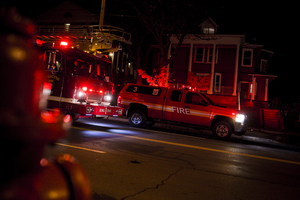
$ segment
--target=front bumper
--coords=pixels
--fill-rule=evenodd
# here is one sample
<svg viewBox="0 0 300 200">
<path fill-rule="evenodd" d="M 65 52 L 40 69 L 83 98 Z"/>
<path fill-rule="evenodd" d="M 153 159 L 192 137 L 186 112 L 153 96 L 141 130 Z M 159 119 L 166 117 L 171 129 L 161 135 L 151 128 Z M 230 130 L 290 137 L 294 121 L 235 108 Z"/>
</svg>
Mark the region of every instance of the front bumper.
<svg viewBox="0 0 300 200">
<path fill-rule="evenodd" d="M 247 128 L 247 124 L 246 121 L 242 123 L 236 122 L 234 124 L 234 134 L 238 135 L 242 135 L 246 132 Z"/>
</svg>

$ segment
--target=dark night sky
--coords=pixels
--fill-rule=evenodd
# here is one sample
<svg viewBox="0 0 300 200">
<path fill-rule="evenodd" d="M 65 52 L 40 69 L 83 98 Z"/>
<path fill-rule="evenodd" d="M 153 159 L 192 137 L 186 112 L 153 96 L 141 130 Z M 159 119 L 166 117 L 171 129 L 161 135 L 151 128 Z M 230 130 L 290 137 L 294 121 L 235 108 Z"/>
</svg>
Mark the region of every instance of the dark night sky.
<svg viewBox="0 0 300 200">
<path fill-rule="evenodd" d="M 294 98 L 298 98 L 300 91 L 300 84 L 298 79 L 297 64 L 294 49 L 297 51 L 296 40 L 298 44 L 296 21 L 296 5 L 290 5 L 279 3 L 266 4 L 268 2 L 261 2 L 262 6 L 256 1 L 250 1 L 241 5 L 223 3 L 222 8 L 222 12 L 210 17 L 219 25 L 219 33 L 226 34 L 246 34 L 246 40 L 252 43 L 265 45 L 263 48 L 274 52 L 273 74 L 280 75 L 276 83 L 276 89 L 280 90 L 281 96 L 297 93 Z M 45 6 L 47 2 L 35 1 L 29 1 L 32 3 L 16 1 L 16 3 L 11 2 L 7 3 L 17 7 L 19 12 L 24 15 L 33 18 L 54 7 L 60 4 L 63 1 L 52 0 L 48 6 Z M 73 0 L 73 2 L 96 14 L 100 14 L 101 0 L 94 1 L 90 0 L 87 5 L 86 1 Z M 117 5 L 114 0 L 106 0 L 106 14 L 118 12 L 119 7 Z"/>
<path fill-rule="evenodd" d="M 226 34 L 246 34 L 246 38 L 256 38 L 257 43 L 266 45 L 265 48 L 272 51 L 278 50 L 277 47 L 278 43 L 283 44 L 285 41 L 290 40 L 289 35 L 293 29 L 291 21 L 295 19 L 289 11 L 288 13 L 285 5 L 275 4 L 270 5 L 265 3 L 261 5 L 255 4 L 253 0 L 251 4 L 235 5 L 226 4 L 222 5 L 222 13 L 217 14 L 217 16 L 211 16 L 214 21 L 218 24 L 220 28 L 219 32 Z M 12 3 L 7 3 L 17 7 L 20 13 L 29 17 L 32 18 L 36 17 L 46 11 L 60 4 L 63 1 L 56 0 L 52 0 L 48 6 L 45 2 L 41 5 L 40 1 L 29 1 L 33 3 L 25 2 L 27 1 Z M 100 14 L 101 0 L 90 0 L 88 4 L 85 1 L 73 0 L 73 2 L 96 14 Z M 114 12 L 119 9 L 114 2 L 116 0 L 106 0 L 106 14 Z"/>
</svg>

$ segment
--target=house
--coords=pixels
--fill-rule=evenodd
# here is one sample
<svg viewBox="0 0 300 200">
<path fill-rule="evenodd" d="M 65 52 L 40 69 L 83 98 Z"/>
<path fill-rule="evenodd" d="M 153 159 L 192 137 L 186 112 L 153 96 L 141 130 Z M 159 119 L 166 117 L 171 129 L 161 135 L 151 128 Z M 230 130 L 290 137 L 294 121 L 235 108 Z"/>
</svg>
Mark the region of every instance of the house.
<svg viewBox="0 0 300 200">
<path fill-rule="evenodd" d="M 267 105 L 268 97 L 268 90 L 269 84 L 276 76 L 267 74 L 269 66 L 269 62 L 274 53 L 270 51 L 263 49 L 263 45 L 255 44 L 250 44 L 245 41 L 245 35 L 235 35 L 217 34 L 218 26 L 210 17 L 200 24 L 201 34 L 196 35 L 192 34 L 187 34 L 173 63 L 169 67 L 173 75 L 174 82 L 172 82 L 173 87 L 179 87 L 183 85 L 188 85 L 207 94 L 213 100 L 219 104 L 223 105 L 232 106 L 240 105 L 251 106 L 259 104 L 265 106 Z M 154 55 L 153 68 L 157 68 L 159 58 L 160 54 L 157 48 L 153 52 Z M 171 44 L 172 48 L 176 47 L 178 40 L 176 36 L 171 38 Z"/>
</svg>

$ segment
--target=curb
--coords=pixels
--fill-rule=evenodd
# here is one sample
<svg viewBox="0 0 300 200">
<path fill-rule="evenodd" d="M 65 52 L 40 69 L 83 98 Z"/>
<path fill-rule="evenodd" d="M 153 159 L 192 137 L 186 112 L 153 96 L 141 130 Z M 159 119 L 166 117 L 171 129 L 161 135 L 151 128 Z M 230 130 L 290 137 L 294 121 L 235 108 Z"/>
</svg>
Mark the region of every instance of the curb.
<svg viewBox="0 0 300 200">
<path fill-rule="evenodd" d="M 247 136 L 250 136 L 258 138 L 260 138 L 272 140 L 285 145 L 289 145 L 300 146 L 300 132 L 298 135 L 295 133 L 291 133 L 282 131 L 266 129 L 255 127 L 248 127 L 247 132 L 243 135 Z M 207 130 L 198 130 L 190 127 L 173 125 L 160 123 L 156 123 L 154 126 L 158 127 L 163 128 L 173 129 L 183 131 L 189 131 L 195 133 L 199 133 L 199 132 L 203 133 Z M 119 117 L 108 116 L 107 119 L 118 121 L 128 122 L 128 120 L 125 116 Z"/>
</svg>

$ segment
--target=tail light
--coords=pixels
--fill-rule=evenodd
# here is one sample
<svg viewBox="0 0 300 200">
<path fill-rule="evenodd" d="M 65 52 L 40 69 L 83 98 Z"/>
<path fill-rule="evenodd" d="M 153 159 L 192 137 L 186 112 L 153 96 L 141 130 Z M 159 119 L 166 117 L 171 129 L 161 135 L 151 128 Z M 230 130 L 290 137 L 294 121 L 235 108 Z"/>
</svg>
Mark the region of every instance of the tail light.
<svg viewBox="0 0 300 200">
<path fill-rule="evenodd" d="M 118 96 L 118 98 L 117 103 L 120 104 L 121 104 L 121 96 Z"/>
</svg>

